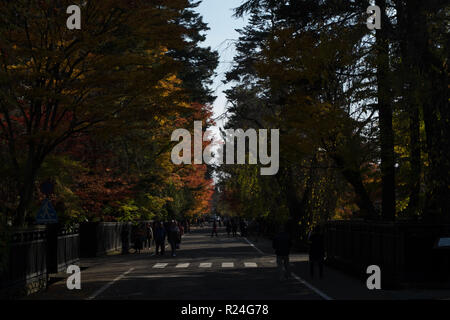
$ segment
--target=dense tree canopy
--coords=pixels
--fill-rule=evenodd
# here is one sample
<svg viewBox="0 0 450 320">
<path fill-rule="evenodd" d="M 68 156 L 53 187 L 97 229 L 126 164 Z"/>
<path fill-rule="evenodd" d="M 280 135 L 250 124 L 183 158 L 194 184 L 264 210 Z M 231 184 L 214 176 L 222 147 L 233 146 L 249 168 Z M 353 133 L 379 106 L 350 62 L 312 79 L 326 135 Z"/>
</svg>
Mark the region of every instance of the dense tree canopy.
<svg viewBox="0 0 450 320">
<path fill-rule="evenodd" d="M 230 103 L 228 128 L 280 128 L 280 173 L 273 177 L 260 177 L 252 166 L 238 167 L 223 165 L 219 167 L 220 204 L 224 209 L 245 216 L 276 216 L 282 220 L 291 219 L 302 236 L 314 225 L 332 218 L 358 218 L 392 220 L 402 218 L 429 219 L 448 219 L 449 170 L 448 57 L 448 31 L 445 26 L 449 8 L 446 1 L 375 1 L 382 11 L 382 29 L 373 31 L 366 27 L 368 1 L 278 1 L 250 0 L 236 9 L 236 16 L 249 15 L 249 25 L 240 31 L 234 67 L 226 76 L 232 87 L 227 93 Z"/>
<path fill-rule="evenodd" d="M 334 218 L 392 221 L 396 219 L 449 220 L 449 196 L 448 20 L 449 6 L 444 0 L 376 0 L 382 12 L 381 30 L 367 29 L 367 8 L 372 1 L 327 1 L 248 0 L 235 10 L 236 16 L 249 16 L 248 25 L 241 30 L 232 67 L 227 74 L 228 121 L 223 129 L 280 129 L 280 169 L 275 176 L 261 176 L 259 165 L 174 165 L 171 160 L 171 133 L 178 128 L 193 128 L 194 121 L 201 121 L 205 131 L 214 124 L 211 105 L 215 99 L 211 87 L 218 61 L 218 53 L 201 45 L 208 27 L 196 10 L 200 2 L 187 0 L 111 0 L 82 2 L 82 30 L 69 30 L 66 26 L 68 0 L 0 1 L 0 213 L 16 225 L 32 224 L 43 197 L 39 189 L 41 182 L 52 181 L 56 187 L 51 197 L 62 223 L 99 220 L 112 221 L 193 217 L 211 212 L 259 219 L 274 225 L 289 220 L 300 238 L 315 225 Z M 205 147 L 212 141 L 203 141 Z"/>
<path fill-rule="evenodd" d="M 130 1 L 84 1 L 82 6 L 82 30 L 68 30 L 66 8 L 73 3 L 69 1 L 0 1 L 0 176 L 0 212 L 12 219 L 16 225 L 22 225 L 33 221 L 42 196 L 39 192 L 39 184 L 48 180 L 55 182 L 56 190 L 52 196 L 62 221 L 143 219 L 201 213 L 208 210 L 208 200 L 211 195 L 212 183 L 205 167 L 179 168 L 170 163 L 171 133 L 176 128 L 185 126 L 195 119 L 210 122 L 209 106 L 213 99 L 208 85 L 217 65 L 217 53 L 199 46 L 207 27 L 195 10 L 198 3 L 186 0 Z"/>
</svg>

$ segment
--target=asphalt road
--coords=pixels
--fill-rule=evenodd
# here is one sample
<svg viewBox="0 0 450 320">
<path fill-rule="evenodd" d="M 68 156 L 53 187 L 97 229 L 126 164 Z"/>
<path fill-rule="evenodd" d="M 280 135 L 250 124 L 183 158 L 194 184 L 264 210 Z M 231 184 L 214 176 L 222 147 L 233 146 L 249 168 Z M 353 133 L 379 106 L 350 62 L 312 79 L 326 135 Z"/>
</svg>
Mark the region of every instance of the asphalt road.
<svg viewBox="0 0 450 320">
<path fill-rule="evenodd" d="M 223 229 L 219 229 L 219 237 L 210 237 L 210 228 L 192 229 L 192 233 L 184 235 L 176 257 L 172 257 L 168 247 L 165 256 L 154 256 L 154 247 L 139 254 L 117 255 L 81 261 L 81 290 L 67 290 L 66 281 L 63 275 L 45 291 L 25 298 L 35 300 L 47 299 L 126 300 L 282 300 L 313 300 L 325 298 L 306 285 L 297 276 L 285 281 L 279 281 L 275 258 L 268 243 L 260 241 L 254 245 L 244 237 L 228 238 Z"/>
</svg>

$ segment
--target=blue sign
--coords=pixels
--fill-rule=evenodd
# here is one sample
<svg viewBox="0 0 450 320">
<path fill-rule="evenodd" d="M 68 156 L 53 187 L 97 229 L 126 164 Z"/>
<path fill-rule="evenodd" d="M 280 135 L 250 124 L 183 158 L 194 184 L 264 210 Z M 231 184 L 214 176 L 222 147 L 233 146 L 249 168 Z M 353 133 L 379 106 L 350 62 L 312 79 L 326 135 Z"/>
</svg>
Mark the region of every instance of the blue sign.
<svg viewBox="0 0 450 320">
<path fill-rule="evenodd" d="M 41 207 L 36 217 L 36 221 L 38 224 L 55 223 L 58 221 L 56 212 L 51 203 L 47 198 L 43 202 Z"/>
</svg>

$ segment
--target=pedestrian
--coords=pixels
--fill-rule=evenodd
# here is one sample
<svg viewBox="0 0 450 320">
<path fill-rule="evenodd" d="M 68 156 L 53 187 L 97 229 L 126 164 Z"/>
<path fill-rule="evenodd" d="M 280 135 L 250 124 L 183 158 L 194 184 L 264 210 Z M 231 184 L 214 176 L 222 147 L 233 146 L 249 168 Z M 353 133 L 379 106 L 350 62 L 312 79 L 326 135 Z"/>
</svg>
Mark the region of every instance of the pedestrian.
<svg viewBox="0 0 450 320">
<path fill-rule="evenodd" d="M 230 236 L 230 235 L 232 228 L 231 223 L 229 219 L 227 219 L 226 224 L 226 231 L 229 238 Z"/>
<path fill-rule="evenodd" d="M 162 222 L 157 222 L 155 227 L 154 234 L 156 250 L 154 254 L 158 255 L 160 251 L 160 255 L 164 255 L 165 251 L 165 244 L 166 232 L 164 228 L 161 223 Z"/>
<path fill-rule="evenodd" d="M 279 271 L 279 277 L 280 281 L 290 278 L 289 257 L 292 242 L 290 234 L 287 231 L 289 227 L 285 226 L 280 228 L 280 232 L 273 238 L 272 246 L 275 251 L 277 258 L 277 264 Z"/>
<path fill-rule="evenodd" d="M 212 238 L 214 235 L 215 234 L 218 238 L 217 227 L 217 223 L 215 219 L 213 222 L 213 224 L 211 236 Z"/>
<path fill-rule="evenodd" d="M 180 232 L 180 231 L 175 221 L 173 220 L 172 220 L 169 231 L 168 236 L 168 240 L 170 244 L 171 247 L 172 257 L 175 257 L 176 255 L 176 247 L 179 240 Z"/>
<path fill-rule="evenodd" d="M 122 254 L 129 254 L 129 227 L 130 226 L 126 225 L 122 227 L 121 235 L 122 247 Z"/>
<path fill-rule="evenodd" d="M 137 253 L 140 254 L 140 252 L 143 248 L 143 237 L 141 225 L 139 223 L 134 226 L 133 239 L 134 237 L 134 246 L 135 252 L 133 253 Z"/>
<path fill-rule="evenodd" d="M 180 246 L 182 238 L 185 232 L 185 229 L 182 223 L 178 223 L 179 233 L 176 244 L 176 249 L 180 249 Z"/>
<path fill-rule="evenodd" d="M 189 219 L 187 220 L 186 221 L 186 229 L 188 233 L 191 233 L 191 223 Z"/>
<path fill-rule="evenodd" d="M 245 219 L 241 219 L 240 223 L 240 227 L 241 235 L 242 237 L 246 237 L 247 235 L 247 221 L 246 223 Z"/>
<path fill-rule="evenodd" d="M 146 227 L 146 237 L 147 245 L 150 252 L 151 249 L 151 245 L 153 238 L 153 230 L 149 222 L 148 224 L 147 222 Z"/>
<path fill-rule="evenodd" d="M 233 219 L 232 220 L 231 225 L 232 231 L 233 238 L 234 237 L 238 236 L 237 235 L 237 230 L 238 226 L 236 221 Z"/>
<path fill-rule="evenodd" d="M 261 227 L 259 222 L 256 218 L 253 222 L 253 231 L 254 241 L 257 242 L 260 235 L 261 229 Z"/>
<path fill-rule="evenodd" d="M 324 238 L 322 234 L 320 226 L 316 226 L 313 230 L 309 237 L 310 246 L 309 255 L 310 275 L 312 279 L 314 276 L 314 272 L 315 264 L 317 263 L 319 270 L 319 274 L 320 278 L 323 278 L 323 268 L 325 252 L 324 247 Z"/>
</svg>

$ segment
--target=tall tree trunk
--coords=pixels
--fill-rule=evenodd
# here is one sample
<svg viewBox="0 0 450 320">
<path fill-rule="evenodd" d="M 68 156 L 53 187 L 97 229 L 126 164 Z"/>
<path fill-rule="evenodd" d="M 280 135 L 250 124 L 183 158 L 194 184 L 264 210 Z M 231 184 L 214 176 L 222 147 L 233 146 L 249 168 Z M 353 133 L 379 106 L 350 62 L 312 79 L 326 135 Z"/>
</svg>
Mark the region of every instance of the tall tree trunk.
<svg viewBox="0 0 450 320">
<path fill-rule="evenodd" d="M 276 176 L 277 180 L 286 197 L 287 205 L 289 210 L 290 216 L 292 220 L 298 222 L 305 213 L 305 208 L 303 208 L 302 203 L 298 198 L 292 174 L 292 169 L 285 166 L 281 166 L 279 172 Z"/>
<path fill-rule="evenodd" d="M 402 65 L 400 81 L 406 79 L 402 86 L 403 108 L 405 113 L 409 114 L 409 136 L 410 140 L 409 149 L 409 155 L 410 169 L 408 185 L 410 191 L 409 196 L 408 210 L 410 214 L 415 215 L 420 211 L 421 173 L 422 169 L 421 160 L 420 125 L 420 112 L 421 106 L 418 97 L 420 78 L 419 80 L 414 54 L 413 46 L 414 26 L 410 20 L 410 15 L 407 11 L 403 0 L 395 0 L 397 14 L 398 28 L 398 32 L 400 35 L 400 50 Z"/>
<path fill-rule="evenodd" d="M 29 145 L 28 158 L 23 171 L 24 171 L 23 175 L 21 178 L 19 193 L 19 204 L 16 211 L 16 216 L 15 225 L 20 226 L 26 226 L 27 222 L 27 218 L 29 214 L 29 208 L 31 203 L 32 203 L 35 184 L 37 176 L 38 171 L 43 161 L 43 157 L 40 157 L 35 151 L 34 145 Z"/>
<path fill-rule="evenodd" d="M 15 225 L 20 226 L 26 226 L 27 222 L 27 215 L 30 214 L 28 210 L 33 198 L 34 186 L 35 178 L 29 176 L 19 192 L 20 201 L 16 212 L 16 220 Z"/>
<path fill-rule="evenodd" d="M 410 188 L 410 194 L 408 206 L 408 211 L 412 214 L 416 215 L 420 210 L 420 206 L 421 178 L 421 157 L 420 134 L 420 123 L 419 106 L 415 102 L 410 100 L 410 113 L 411 111 L 410 120 L 410 163 L 411 167 L 409 184 Z"/>
<path fill-rule="evenodd" d="M 395 220 L 395 165 L 394 142 L 394 137 L 392 119 L 393 113 L 392 109 L 390 84 L 389 77 L 389 39 L 387 34 L 388 22 L 386 15 L 386 1 L 376 1 L 381 10 L 382 22 L 381 29 L 377 30 L 376 35 L 377 61 L 378 106 L 380 136 L 381 158 L 382 199 L 382 216 L 384 220 Z"/>
<path fill-rule="evenodd" d="M 420 91 L 423 108 L 423 118 L 425 126 L 426 140 L 426 149 L 428 157 L 429 167 L 426 179 L 426 205 L 424 213 L 427 218 L 436 219 L 448 213 L 450 209 L 449 188 L 450 183 L 448 172 L 450 171 L 449 146 L 448 74 L 448 64 L 434 56 L 431 45 L 432 41 L 429 34 L 429 17 L 437 12 L 436 5 L 441 7 L 445 5 L 434 2 L 425 2 L 417 0 L 406 1 L 408 17 L 411 28 L 411 33 L 410 37 L 412 45 L 409 50 L 414 57 L 413 63 L 419 74 Z"/>
<path fill-rule="evenodd" d="M 336 154 L 330 154 L 330 156 L 335 162 L 338 167 L 342 168 L 341 172 L 344 177 L 350 184 L 353 188 L 357 197 L 356 201 L 358 206 L 361 211 L 362 215 L 367 219 L 373 220 L 377 219 L 377 214 L 372 201 L 364 185 L 360 170 L 356 170 L 348 167 L 345 164 L 344 158 Z"/>
</svg>

